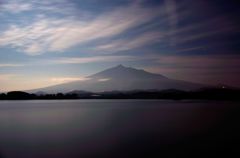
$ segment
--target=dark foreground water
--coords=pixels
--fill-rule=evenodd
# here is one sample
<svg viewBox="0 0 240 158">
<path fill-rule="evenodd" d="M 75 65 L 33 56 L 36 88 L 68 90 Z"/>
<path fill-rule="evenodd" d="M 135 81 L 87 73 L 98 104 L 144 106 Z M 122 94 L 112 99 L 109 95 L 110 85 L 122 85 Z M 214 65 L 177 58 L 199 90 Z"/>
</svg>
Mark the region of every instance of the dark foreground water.
<svg viewBox="0 0 240 158">
<path fill-rule="evenodd" d="M 224 155 L 228 157 L 235 154 L 240 155 L 240 141 L 239 137 L 240 117 L 239 103 L 227 102 L 182 101 L 132 100 L 69 100 L 65 101 L 4 101 L 0 102 L 0 158 L 75 158 L 96 157 L 100 158 L 105 157 L 117 158 L 140 157 L 184 157 L 188 156 L 195 157 L 199 156 L 210 157 L 214 157 L 218 155 Z"/>
</svg>

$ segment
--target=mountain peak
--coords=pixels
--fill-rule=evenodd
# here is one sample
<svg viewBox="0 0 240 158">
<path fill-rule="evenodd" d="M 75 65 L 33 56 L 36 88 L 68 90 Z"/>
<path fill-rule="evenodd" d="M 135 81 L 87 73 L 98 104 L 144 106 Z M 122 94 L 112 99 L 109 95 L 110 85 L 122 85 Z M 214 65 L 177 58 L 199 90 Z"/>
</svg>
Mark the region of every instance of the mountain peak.
<svg viewBox="0 0 240 158">
<path fill-rule="evenodd" d="M 129 69 L 130 67 L 125 66 L 121 64 L 120 64 L 116 66 L 109 69 Z"/>
<path fill-rule="evenodd" d="M 139 69 L 137 69 L 130 67 L 123 66 L 122 64 L 116 66 L 105 70 L 95 74 L 91 76 L 88 77 L 91 78 L 119 78 L 128 80 L 131 79 L 148 78 L 157 78 L 161 77 L 162 78 L 166 78 L 166 77 L 159 74 L 156 74 L 150 73 L 146 71 Z"/>
<path fill-rule="evenodd" d="M 121 64 L 120 64 L 115 67 L 122 68 L 127 68 Z"/>
</svg>

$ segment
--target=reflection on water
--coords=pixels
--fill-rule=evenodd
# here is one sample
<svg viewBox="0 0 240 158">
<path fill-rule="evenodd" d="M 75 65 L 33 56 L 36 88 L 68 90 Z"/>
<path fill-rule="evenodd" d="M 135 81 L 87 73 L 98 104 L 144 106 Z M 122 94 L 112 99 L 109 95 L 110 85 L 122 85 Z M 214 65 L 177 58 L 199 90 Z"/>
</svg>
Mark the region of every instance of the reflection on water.
<svg viewBox="0 0 240 158">
<path fill-rule="evenodd" d="M 167 155 L 170 157 L 192 155 L 197 154 L 201 151 L 215 153 L 226 149 L 225 145 L 238 145 L 239 138 L 237 134 L 239 130 L 238 120 L 239 116 L 239 109 L 237 103 L 222 102 L 199 102 L 187 101 L 121 100 L 70 100 L 66 101 L 6 101 L 0 102 L 0 158 L 66 158 L 89 157 L 112 157 L 117 158 L 143 156 L 148 157 L 156 154 L 160 156 Z"/>
</svg>

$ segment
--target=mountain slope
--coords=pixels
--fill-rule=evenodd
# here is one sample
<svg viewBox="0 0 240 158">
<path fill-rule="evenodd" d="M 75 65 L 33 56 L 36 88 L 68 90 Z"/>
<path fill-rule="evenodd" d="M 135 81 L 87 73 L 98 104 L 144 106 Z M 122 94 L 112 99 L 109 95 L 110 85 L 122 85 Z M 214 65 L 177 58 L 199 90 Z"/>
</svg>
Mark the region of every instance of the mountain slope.
<svg viewBox="0 0 240 158">
<path fill-rule="evenodd" d="M 90 80 L 82 81 L 77 81 L 44 88 L 33 90 L 33 92 L 42 91 L 50 93 L 65 92 L 76 90 L 90 91 L 94 92 L 111 91 L 118 90 L 118 91 L 141 90 L 148 90 L 153 89 L 158 90 L 169 89 L 192 90 L 200 88 L 204 86 L 204 85 L 183 81 L 178 80 L 170 79 L 162 75 L 150 73 L 145 71 L 123 66 L 119 64 L 118 66 L 108 69 L 87 77 Z"/>
</svg>

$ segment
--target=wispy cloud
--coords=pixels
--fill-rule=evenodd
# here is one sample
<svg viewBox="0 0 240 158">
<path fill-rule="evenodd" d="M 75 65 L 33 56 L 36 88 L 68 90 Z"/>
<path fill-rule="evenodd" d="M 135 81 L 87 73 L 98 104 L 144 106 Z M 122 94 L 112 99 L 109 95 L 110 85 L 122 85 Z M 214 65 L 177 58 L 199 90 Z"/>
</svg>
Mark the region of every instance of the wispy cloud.
<svg viewBox="0 0 240 158">
<path fill-rule="evenodd" d="M 57 57 L 49 59 L 44 58 L 40 59 L 35 59 L 31 61 L 23 62 L 22 60 L 22 64 L 0 64 L 0 68 L 3 67 L 15 67 L 32 66 L 51 65 L 59 65 L 70 64 L 68 65 L 75 64 L 80 64 L 99 63 L 121 63 L 134 61 L 138 61 L 146 59 L 146 58 L 144 55 L 143 57 L 139 56 L 121 55 L 105 55 L 103 56 L 98 56 L 80 57 Z"/>
<path fill-rule="evenodd" d="M 200 40 L 205 39 L 234 31 L 237 27 L 225 16 L 216 15 L 199 21 L 190 20 L 194 11 L 190 8 L 186 2 L 179 2 L 175 0 L 165 0 L 162 6 L 148 7 L 143 5 L 143 0 L 132 1 L 129 5 L 119 7 L 97 14 L 86 12 L 76 7 L 71 1 L 64 0 L 58 1 L 57 0 L 49 1 L 45 0 L 41 1 L 33 0 L 21 1 L 11 0 L 1 5 L 2 10 L 1 13 L 10 12 L 17 14 L 26 11 L 31 11 L 32 15 L 29 19 L 24 16 L 19 16 L 19 20 L 13 21 L 0 32 L 0 47 L 10 47 L 24 53 L 31 55 L 37 55 L 49 52 L 63 52 L 76 46 L 85 46 L 90 43 L 92 49 L 101 53 L 110 52 L 114 52 L 137 49 L 152 44 L 160 43 L 168 45 L 172 48 Z M 132 29 L 141 26 L 144 31 L 138 32 L 134 37 L 126 35 Z M 157 23 L 154 29 L 149 26 Z M 186 20 L 188 23 L 179 24 Z M 153 18 L 158 20 L 153 22 Z M 190 43 L 189 47 L 192 47 Z"/>
<path fill-rule="evenodd" d="M 107 44 L 100 45 L 95 48 L 95 50 L 107 52 L 116 52 L 130 50 L 142 47 L 147 45 L 154 44 L 160 42 L 162 42 L 162 38 L 164 38 L 165 34 L 164 32 L 156 31 L 152 31 L 150 32 L 146 32 L 142 34 L 138 35 L 133 38 L 124 39 L 118 40 L 114 40 L 111 42 L 110 42 Z"/>
<path fill-rule="evenodd" d="M 145 66 L 143 68 L 148 71 L 155 73 L 163 74 L 171 78 L 180 79 L 184 80 L 215 85 L 221 83 L 232 85 L 239 85 L 239 80 L 238 80 L 240 72 L 238 68 L 240 66 L 239 61 L 240 55 L 192 55 L 188 56 L 172 55 L 167 55 L 165 56 L 155 56 L 155 65 Z"/>
<path fill-rule="evenodd" d="M 21 67 L 25 65 L 23 64 L 0 64 L 0 68 L 3 67 Z"/>
<path fill-rule="evenodd" d="M 177 5 L 175 1 L 176 0 L 165 0 L 165 4 L 168 20 L 171 30 L 176 30 L 178 25 L 178 20 Z M 170 32 L 171 38 L 170 44 L 174 46 L 176 43 L 175 44 L 176 40 L 175 35 L 173 32 L 171 34 Z"/>
<path fill-rule="evenodd" d="M 240 66 L 239 61 L 239 55 L 151 55 L 147 57 L 152 60 L 156 62 L 155 63 L 159 64 L 156 68 L 155 70 L 167 69 L 176 72 L 180 69 L 189 69 L 197 72 L 201 69 L 205 71 L 212 70 L 226 70 L 231 71 L 229 70 L 235 71 Z"/>
<path fill-rule="evenodd" d="M 47 63 L 52 64 L 77 64 L 94 63 L 111 62 L 119 62 L 134 61 L 139 60 L 139 58 L 132 56 L 96 56 L 92 57 L 77 57 L 71 58 L 67 57 L 63 58 L 57 58 L 52 60 L 48 60 Z"/>
<path fill-rule="evenodd" d="M 203 50 L 207 48 L 207 46 L 198 46 L 194 47 L 191 47 L 179 49 L 176 50 L 177 53 L 189 52 L 199 50 Z"/>
<path fill-rule="evenodd" d="M 166 6 L 168 14 L 170 27 L 167 32 L 170 41 L 171 46 L 180 46 L 184 44 L 188 44 L 191 48 L 191 42 L 205 41 L 203 40 L 208 41 L 208 46 L 211 46 L 214 41 L 209 41 L 210 38 L 215 37 L 219 37 L 223 38 L 230 34 L 237 33 L 239 26 L 226 14 L 210 14 L 207 17 L 203 11 L 202 18 L 198 17 L 199 12 L 192 7 L 191 7 L 192 2 L 184 3 L 185 2 L 176 3 L 176 0 L 166 0 Z M 198 4 L 199 8 L 205 8 L 207 13 L 210 10 L 205 2 L 201 3 L 203 1 L 194 1 L 193 3 Z M 176 9 L 177 5 L 185 6 Z M 194 17 L 196 17 L 195 19 L 194 21 Z M 184 1 L 187 2 L 189 1 Z"/>
<path fill-rule="evenodd" d="M 4 12 L 14 13 L 18 13 L 31 10 L 33 9 L 33 7 L 31 3 L 27 3 L 22 1 L 10 0 L 6 3 L 2 3 L 4 4 L 0 5 L 1 12 L 6 11 Z"/>
<path fill-rule="evenodd" d="M 16 23 L 12 24 L 8 29 L 0 33 L 0 46 L 9 46 L 18 50 L 26 53 L 30 55 L 34 55 L 41 54 L 47 52 L 61 52 L 67 49 L 77 45 L 86 43 L 97 39 L 108 38 L 118 35 L 126 31 L 131 28 L 138 26 L 147 22 L 158 16 L 159 11 L 156 8 L 154 11 L 149 8 L 145 8 L 141 6 L 133 4 L 127 7 L 121 7 L 111 11 L 103 13 L 91 20 L 87 19 L 77 19 L 72 16 L 69 16 L 64 19 L 43 17 L 34 21 L 24 25 Z"/>
<path fill-rule="evenodd" d="M 111 80 L 111 78 L 101 78 L 103 79 L 98 79 L 99 82 L 105 82 Z"/>
<path fill-rule="evenodd" d="M 50 0 L 52 1 L 46 0 L 40 0 L 42 1 L 36 0 L 8 0 L 6 1 L 1 1 L 0 8 L 0 13 L 4 14 L 5 13 L 17 14 L 26 12 L 26 11 L 30 12 L 31 11 L 38 15 L 39 12 L 43 12 L 43 14 L 48 13 L 57 13 L 63 15 L 68 15 L 72 14 L 75 10 L 74 5 L 68 0 Z"/>
<path fill-rule="evenodd" d="M 90 79 L 91 78 L 81 77 L 55 77 L 57 78 L 52 78 L 51 77 L 50 82 L 53 82 L 55 84 L 65 83 L 69 82 L 78 81 L 85 81 Z"/>
</svg>

